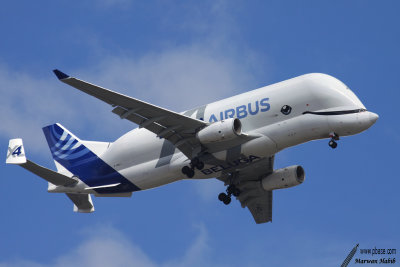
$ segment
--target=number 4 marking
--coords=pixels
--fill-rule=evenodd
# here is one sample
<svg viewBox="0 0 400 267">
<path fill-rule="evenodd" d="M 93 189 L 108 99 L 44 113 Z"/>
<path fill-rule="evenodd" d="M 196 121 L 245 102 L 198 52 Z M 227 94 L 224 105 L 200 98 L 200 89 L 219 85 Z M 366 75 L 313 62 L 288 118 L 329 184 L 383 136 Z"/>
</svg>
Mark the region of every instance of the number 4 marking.
<svg viewBox="0 0 400 267">
<path fill-rule="evenodd" d="M 20 156 L 21 152 L 22 154 L 21 150 L 22 146 L 20 146 L 16 148 L 12 154 L 14 156 L 15 155 Z"/>
</svg>

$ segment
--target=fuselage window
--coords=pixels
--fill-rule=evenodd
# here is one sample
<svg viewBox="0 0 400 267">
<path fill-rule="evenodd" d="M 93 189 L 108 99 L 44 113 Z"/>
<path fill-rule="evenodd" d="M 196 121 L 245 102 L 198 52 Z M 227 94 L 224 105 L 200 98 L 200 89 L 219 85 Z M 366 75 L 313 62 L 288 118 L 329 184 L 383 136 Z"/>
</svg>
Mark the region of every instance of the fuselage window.
<svg viewBox="0 0 400 267">
<path fill-rule="evenodd" d="M 288 105 L 284 105 L 281 109 L 281 112 L 285 115 L 289 115 L 291 112 L 292 108 Z"/>
</svg>

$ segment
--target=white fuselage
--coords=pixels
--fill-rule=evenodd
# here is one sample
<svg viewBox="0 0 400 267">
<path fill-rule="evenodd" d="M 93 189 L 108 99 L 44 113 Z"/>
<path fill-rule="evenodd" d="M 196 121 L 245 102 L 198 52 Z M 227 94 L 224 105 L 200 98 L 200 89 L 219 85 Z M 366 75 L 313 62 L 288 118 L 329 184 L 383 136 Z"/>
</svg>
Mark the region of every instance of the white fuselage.
<svg viewBox="0 0 400 267">
<path fill-rule="evenodd" d="M 303 143 L 312 140 L 326 138 L 332 133 L 344 136 L 360 133 L 370 127 L 377 120 L 377 115 L 367 111 L 337 115 L 328 112 L 355 110 L 365 110 L 364 106 L 356 96 L 345 84 L 333 77 L 323 74 L 309 74 L 251 91 L 209 104 L 183 113 L 190 117 L 201 119 L 207 122 L 214 122 L 232 117 L 239 118 L 242 124 L 242 131 L 247 134 L 260 136 L 233 149 L 219 151 L 211 154 L 217 159 L 224 160 L 246 160 L 251 161 L 252 157 L 261 158 L 271 156 L 285 148 Z M 103 153 L 99 156 L 108 164 L 141 189 L 149 189 L 186 178 L 180 169 L 190 161 L 185 155 L 146 129 L 134 129 L 117 140 Z M 223 168 L 222 166 L 206 165 L 203 171 L 196 171 L 194 178 L 199 179 L 218 177 Z M 286 105 L 290 107 L 290 112 L 286 115 L 280 110 Z M 306 112 L 318 112 L 314 114 Z"/>
</svg>

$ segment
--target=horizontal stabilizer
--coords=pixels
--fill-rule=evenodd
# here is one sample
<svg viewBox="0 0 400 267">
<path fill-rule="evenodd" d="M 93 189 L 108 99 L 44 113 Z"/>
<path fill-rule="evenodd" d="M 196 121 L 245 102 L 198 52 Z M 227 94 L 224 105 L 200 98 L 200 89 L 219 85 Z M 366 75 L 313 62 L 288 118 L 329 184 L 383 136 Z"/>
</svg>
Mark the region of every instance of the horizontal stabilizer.
<svg viewBox="0 0 400 267">
<path fill-rule="evenodd" d="M 8 164 L 15 164 L 19 165 L 29 171 L 44 179 L 49 182 L 55 185 L 62 186 L 67 186 L 75 184 L 79 181 L 78 180 L 59 173 L 39 165 L 31 161 L 26 159 L 25 151 L 23 145 L 22 139 L 11 139 L 9 142 L 8 152 L 6 162 Z"/>
<path fill-rule="evenodd" d="M 94 212 L 94 208 L 92 200 L 90 194 L 79 194 L 67 193 L 68 198 L 74 203 L 74 212 L 87 213 L 89 213 Z"/>
<path fill-rule="evenodd" d="M 27 160 L 27 162 L 23 164 L 20 164 L 20 166 L 33 173 L 44 179 L 49 182 L 55 185 L 62 186 L 67 186 L 72 185 L 77 183 L 78 181 L 72 178 L 59 173 L 39 165 L 29 160 Z"/>
</svg>

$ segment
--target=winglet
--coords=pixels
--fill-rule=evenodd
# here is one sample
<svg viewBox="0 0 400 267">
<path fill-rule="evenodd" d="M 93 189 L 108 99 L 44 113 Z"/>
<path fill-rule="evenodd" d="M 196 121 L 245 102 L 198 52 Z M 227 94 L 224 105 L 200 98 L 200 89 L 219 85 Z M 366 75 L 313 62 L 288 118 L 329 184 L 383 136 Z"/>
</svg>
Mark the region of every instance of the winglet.
<svg viewBox="0 0 400 267">
<path fill-rule="evenodd" d="M 57 69 L 54 69 L 53 71 L 55 75 L 56 75 L 59 80 L 61 80 L 71 77 Z"/>
</svg>

